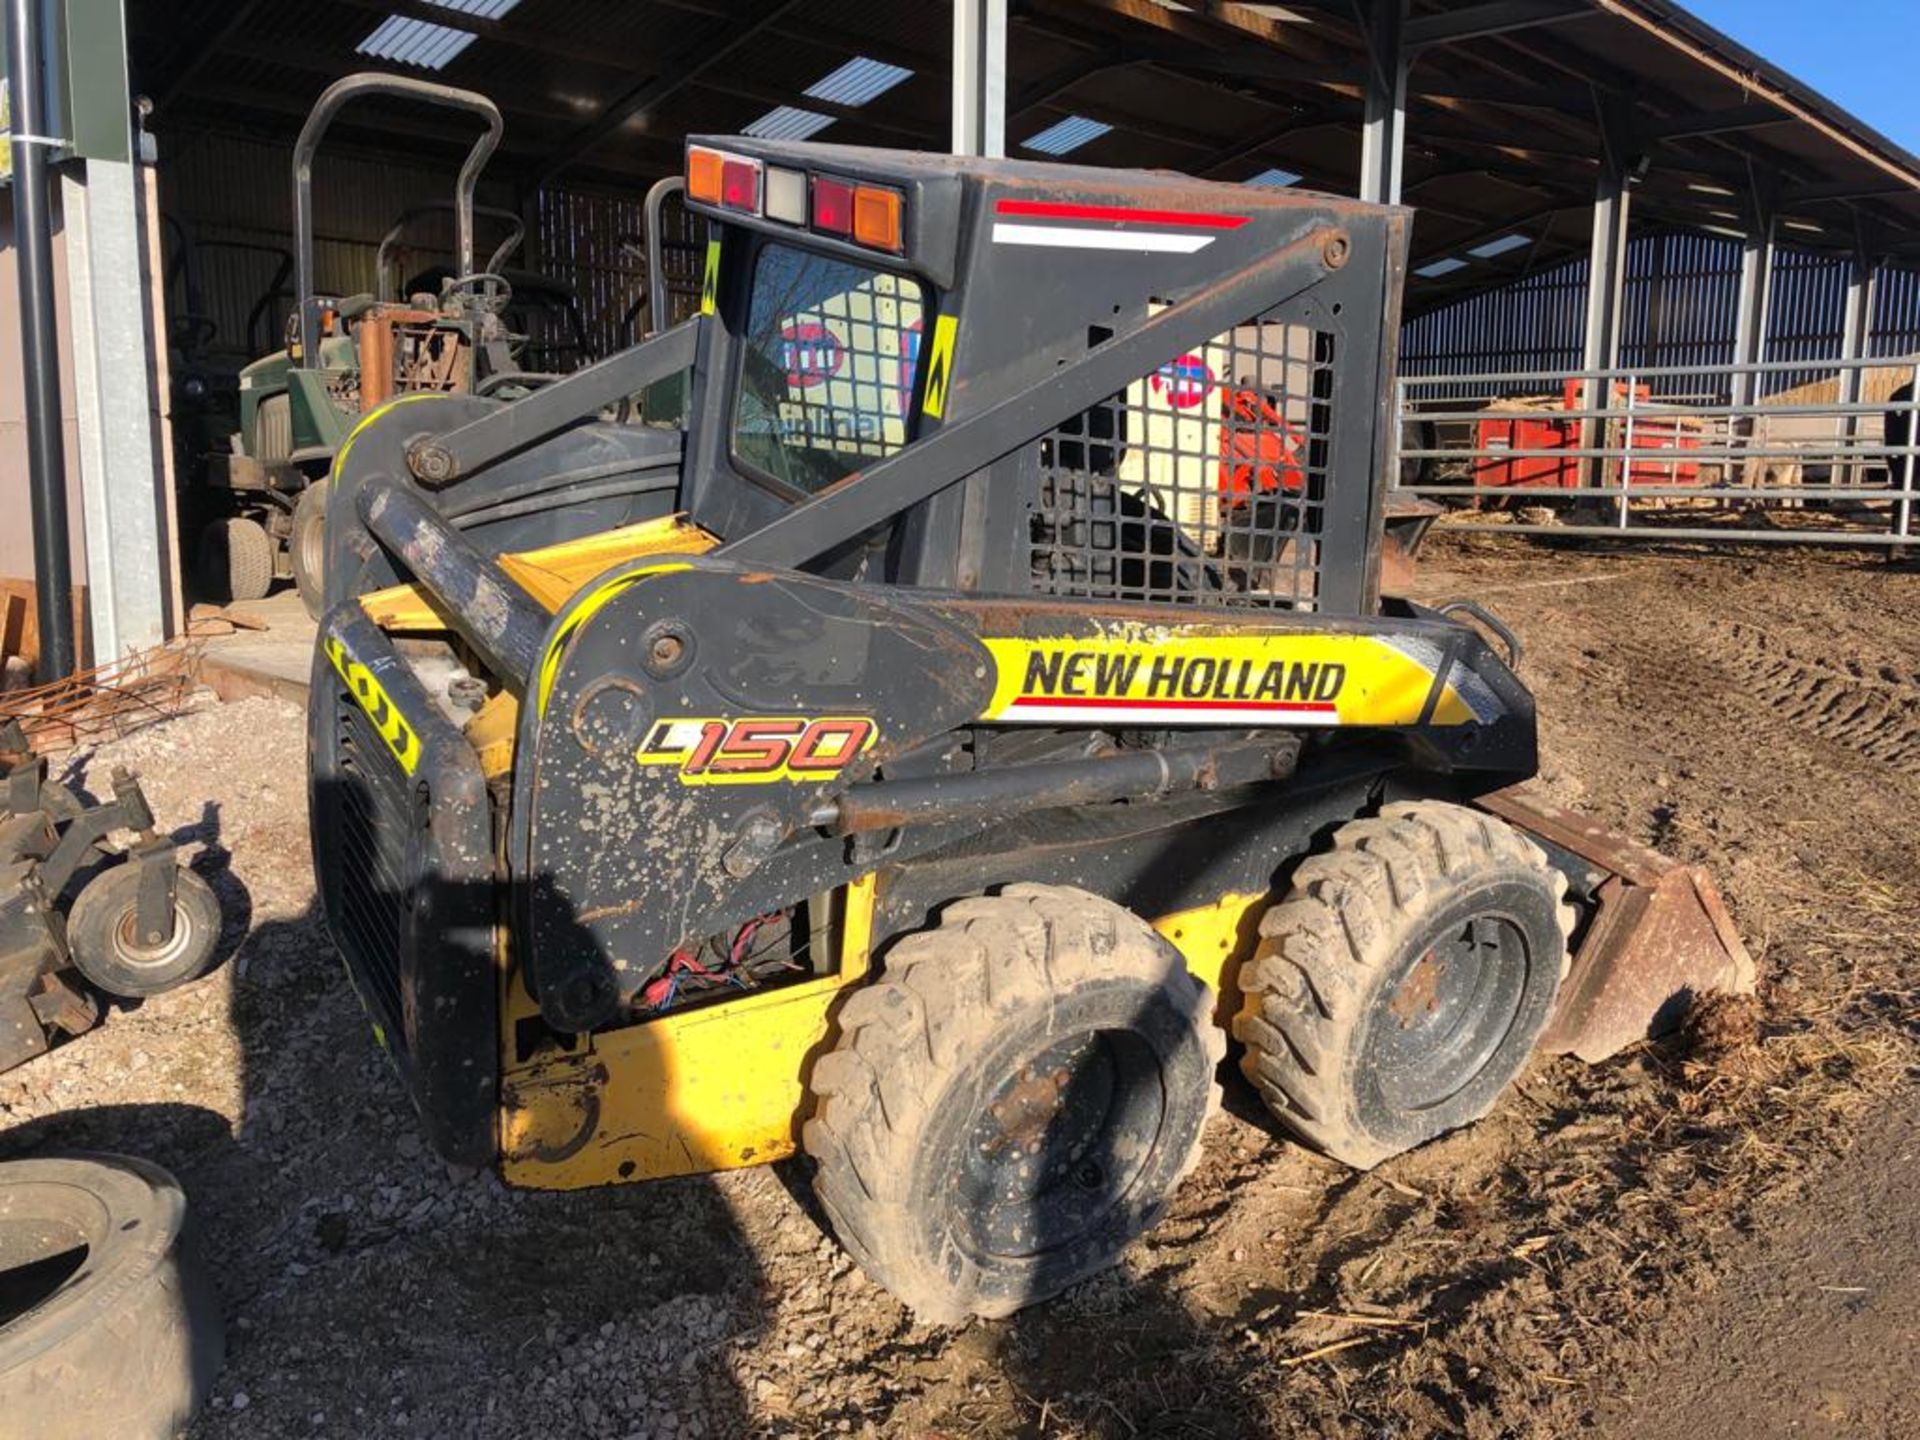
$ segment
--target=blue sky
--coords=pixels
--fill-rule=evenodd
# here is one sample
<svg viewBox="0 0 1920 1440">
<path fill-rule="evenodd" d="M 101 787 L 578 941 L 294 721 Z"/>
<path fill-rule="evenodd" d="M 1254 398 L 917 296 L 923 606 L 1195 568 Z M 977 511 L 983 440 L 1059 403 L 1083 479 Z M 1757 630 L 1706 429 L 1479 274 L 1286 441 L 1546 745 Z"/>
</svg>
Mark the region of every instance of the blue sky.
<svg viewBox="0 0 1920 1440">
<path fill-rule="evenodd" d="M 1823 93 L 1909 150 L 1920 152 L 1920 50 L 1920 0 L 1682 0 L 1694 14 Z"/>
</svg>

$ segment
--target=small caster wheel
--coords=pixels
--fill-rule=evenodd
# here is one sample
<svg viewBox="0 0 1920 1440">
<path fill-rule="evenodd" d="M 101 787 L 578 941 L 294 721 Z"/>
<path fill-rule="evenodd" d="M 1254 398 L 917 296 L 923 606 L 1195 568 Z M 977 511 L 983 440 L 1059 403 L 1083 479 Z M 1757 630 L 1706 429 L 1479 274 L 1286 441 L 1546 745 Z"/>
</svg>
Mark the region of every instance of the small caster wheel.
<svg viewBox="0 0 1920 1440">
<path fill-rule="evenodd" d="M 143 998 L 167 991 L 202 975 L 212 957 L 222 928 L 218 900 L 203 878 L 186 869 L 178 870 L 175 877 L 175 915 L 172 936 L 156 944 L 143 944 L 137 925 L 140 874 L 135 862 L 110 868 L 85 886 L 75 901 L 67 919 L 67 940 L 72 962 L 86 979 L 110 994 L 128 998 Z"/>
</svg>

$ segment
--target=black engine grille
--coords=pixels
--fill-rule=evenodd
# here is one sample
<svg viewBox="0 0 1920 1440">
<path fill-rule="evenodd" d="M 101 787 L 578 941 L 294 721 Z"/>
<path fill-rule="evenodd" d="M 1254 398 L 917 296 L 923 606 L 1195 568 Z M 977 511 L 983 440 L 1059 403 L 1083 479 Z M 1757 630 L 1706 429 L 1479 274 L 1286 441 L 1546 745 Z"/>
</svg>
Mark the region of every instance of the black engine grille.
<svg viewBox="0 0 1920 1440">
<path fill-rule="evenodd" d="M 340 690 L 334 702 L 339 726 L 339 793 L 335 800 L 339 853 L 334 859 L 337 879 L 336 930 L 367 1004 L 375 1010 L 391 1047 L 404 1048 L 406 1041 L 401 994 L 402 935 L 410 911 L 413 882 L 407 859 L 410 833 L 417 823 L 410 783 L 368 718 L 346 691 Z"/>
</svg>

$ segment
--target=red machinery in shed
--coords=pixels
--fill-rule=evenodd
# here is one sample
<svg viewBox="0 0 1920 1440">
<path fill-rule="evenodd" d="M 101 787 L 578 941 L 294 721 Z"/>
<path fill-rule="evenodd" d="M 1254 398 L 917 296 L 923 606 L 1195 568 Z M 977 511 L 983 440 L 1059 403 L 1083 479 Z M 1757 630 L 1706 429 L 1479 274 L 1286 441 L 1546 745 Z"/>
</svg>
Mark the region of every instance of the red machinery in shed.
<svg viewBox="0 0 1920 1440">
<path fill-rule="evenodd" d="M 1473 482 L 1476 486 L 1538 490 L 1571 490 L 1581 486 L 1582 463 L 1578 454 L 1538 453 L 1583 450 L 1583 432 L 1589 423 L 1597 426 L 1592 448 L 1636 452 L 1626 469 L 1628 485 L 1695 485 L 1702 481 L 1699 461 L 1677 457 L 1701 447 L 1704 422 L 1676 412 L 1674 406 L 1653 404 L 1650 386 L 1614 382 L 1608 404 L 1584 402 L 1583 394 L 1593 382 L 1577 378 L 1567 380 L 1557 410 L 1550 398 L 1509 398 L 1494 402 L 1476 425 Z M 1592 410 L 1617 412 L 1645 405 L 1648 414 L 1593 419 Z M 1609 483 L 1617 483 L 1622 460 L 1606 460 Z M 1642 452 L 1675 452 L 1674 460 L 1647 458 Z"/>
</svg>

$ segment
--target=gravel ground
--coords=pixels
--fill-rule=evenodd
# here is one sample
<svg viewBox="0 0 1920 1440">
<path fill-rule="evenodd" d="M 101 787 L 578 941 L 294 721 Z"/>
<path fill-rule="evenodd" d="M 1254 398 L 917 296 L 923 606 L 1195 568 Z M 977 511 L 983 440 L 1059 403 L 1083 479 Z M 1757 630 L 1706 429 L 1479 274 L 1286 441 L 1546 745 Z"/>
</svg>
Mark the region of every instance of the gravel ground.
<svg viewBox="0 0 1920 1440">
<path fill-rule="evenodd" d="M 221 968 L 188 989 L 114 1012 L 92 1033 L 0 1078 L 0 1154 L 79 1145 L 130 1150 L 167 1164 L 185 1180 L 228 1316 L 230 1358 L 194 1437 L 913 1435 L 917 1436 L 1559 1435 L 1596 1426 L 1634 1396 L 1627 1374 L 1765 1217 L 1792 1214 L 1806 1176 L 1846 1149 L 1914 1068 L 1919 952 L 1905 913 L 1920 783 L 1920 662 L 1911 627 L 1920 577 L 1848 558 L 1554 553 L 1502 545 L 1440 551 L 1429 585 L 1488 596 L 1530 644 L 1554 793 L 1674 853 L 1714 864 L 1773 982 L 1728 1046 L 1646 1049 L 1605 1067 L 1543 1063 L 1484 1124 L 1358 1177 L 1279 1140 L 1239 1080 L 1173 1215 L 1114 1272 L 1006 1324 L 921 1328 L 840 1253 L 812 1207 L 802 1165 L 566 1195 L 509 1192 L 491 1175 L 456 1172 L 428 1155 L 313 910 L 299 712 L 268 700 L 203 708 L 90 756 L 86 776 L 124 762 L 142 773 L 157 811 L 220 891 L 229 921 Z"/>
</svg>

